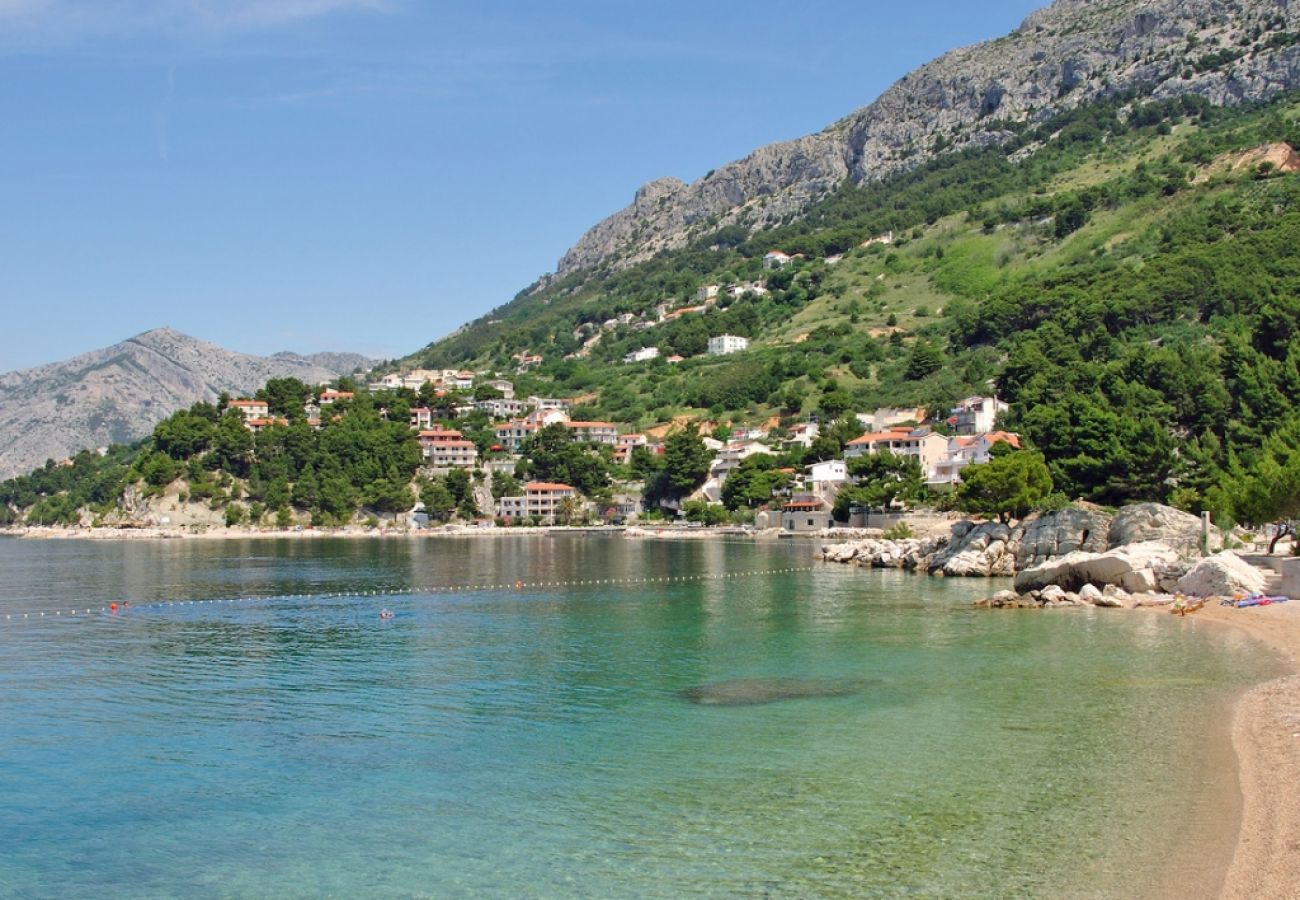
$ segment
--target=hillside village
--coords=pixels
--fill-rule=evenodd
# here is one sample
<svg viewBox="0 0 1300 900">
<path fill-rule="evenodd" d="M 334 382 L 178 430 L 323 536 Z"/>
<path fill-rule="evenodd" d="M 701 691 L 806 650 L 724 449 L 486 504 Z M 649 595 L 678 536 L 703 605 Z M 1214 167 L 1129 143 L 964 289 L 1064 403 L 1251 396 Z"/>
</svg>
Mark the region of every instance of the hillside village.
<svg viewBox="0 0 1300 900">
<path fill-rule="evenodd" d="M 815 532 L 838 524 L 833 513 L 840 491 L 856 482 L 849 469 L 856 458 L 884 454 L 915 462 L 926 489 L 935 495 L 951 494 L 961 483 L 966 467 L 989 462 L 998 443 L 1020 450 L 1020 436 L 998 429 L 998 418 L 1009 411 L 1008 405 L 992 396 L 970 396 L 939 417 L 917 407 L 881 408 L 844 417 L 862 433 L 844 443 L 841 453 L 828 455 L 817 418 L 784 424 L 778 417 L 758 427 L 719 427 L 709 422 L 693 426 L 710 457 L 703 483 L 683 497 L 648 504 L 637 461 L 663 459 L 668 426 L 641 433 L 628 424 L 573 418 L 574 407 L 592 398 L 516 397 L 513 383 L 493 372 L 415 369 L 383 375 L 363 389 L 388 403 L 402 395 L 423 397 L 438 405 L 412 405 L 404 415 L 421 448 L 421 476 L 436 479 L 461 470 L 480 483 L 508 482 L 529 471 L 535 439 L 546 428 L 561 428 L 572 443 L 616 468 L 615 490 L 592 498 L 568 483 L 523 480 L 514 494 L 492 493 L 491 518 L 477 517 L 478 525 L 550 525 L 599 521 L 625 523 L 647 518 L 700 518 L 701 504 L 722 511 L 727 480 L 751 457 L 774 457 L 783 462 L 769 496 L 756 504 L 752 521 L 760 528 L 778 528 L 791 533 Z M 303 407 L 304 420 L 314 430 L 341 421 L 359 391 L 321 387 Z M 241 416 L 245 428 L 254 435 L 289 421 L 272 415 L 267 399 L 229 398 L 225 408 Z M 838 525 L 867 527 L 872 510 L 854 503 Z M 423 502 L 415 504 L 410 521 L 420 527 L 430 524 Z M 477 442 L 456 426 L 457 421 L 471 421 Z M 709 350 L 718 353 L 744 352 L 741 346 Z M 704 519 L 723 521 L 717 513 Z"/>
</svg>

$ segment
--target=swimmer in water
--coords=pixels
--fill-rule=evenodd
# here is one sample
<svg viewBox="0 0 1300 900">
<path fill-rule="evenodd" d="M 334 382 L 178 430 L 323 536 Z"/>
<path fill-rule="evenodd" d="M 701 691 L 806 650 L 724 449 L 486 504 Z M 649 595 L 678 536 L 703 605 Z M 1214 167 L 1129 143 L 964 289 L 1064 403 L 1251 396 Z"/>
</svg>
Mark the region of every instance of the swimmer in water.
<svg viewBox="0 0 1300 900">
<path fill-rule="evenodd" d="M 381 610 L 379 614 L 379 619 L 386 620 L 394 618 L 394 613 L 386 608 Z"/>
</svg>

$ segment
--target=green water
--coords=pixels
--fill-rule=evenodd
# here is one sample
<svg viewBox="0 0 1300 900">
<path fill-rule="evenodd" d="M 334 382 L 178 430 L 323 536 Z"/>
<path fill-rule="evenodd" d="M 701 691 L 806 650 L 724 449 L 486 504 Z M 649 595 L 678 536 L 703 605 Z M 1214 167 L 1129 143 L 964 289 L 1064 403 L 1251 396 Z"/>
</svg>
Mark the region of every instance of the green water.
<svg viewBox="0 0 1300 900">
<path fill-rule="evenodd" d="M 755 545 L 535 537 L 468 540 L 126 543 L 0 541 L 0 848 L 0 896 L 596 896 L 907 896 L 911 897 L 1142 896 L 1162 878 L 1135 851 L 1222 815 L 1204 768 L 1223 759 L 1222 717 L 1232 695 L 1275 665 L 1251 644 L 1176 618 L 1118 611 L 984 612 L 968 604 L 998 585 L 819 565 L 811 571 L 720 579 L 727 573 L 810 566 L 810 544 Z M 740 679 L 831 694 L 752 705 L 699 705 L 681 692 Z M 668 585 L 457 591 L 456 585 L 670 576 L 696 579 Z M 116 599 L 133 604 L 117 614 L 16 621 L 5 616 Z M 156 607 L 150 601 L 184 598 L 282 598 Z"/>
</svg>

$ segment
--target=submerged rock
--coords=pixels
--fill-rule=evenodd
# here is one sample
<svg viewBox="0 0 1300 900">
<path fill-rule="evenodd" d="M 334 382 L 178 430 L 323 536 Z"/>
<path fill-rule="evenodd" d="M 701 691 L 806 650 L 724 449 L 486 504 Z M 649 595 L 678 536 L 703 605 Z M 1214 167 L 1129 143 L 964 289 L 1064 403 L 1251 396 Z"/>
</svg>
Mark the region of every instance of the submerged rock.
<svg viewBox="0 0 1300 900">
<path fill-rule="evenodd" d="M 866 688 L 870 682 L 862 680 L 824 679 L 752 678 L 712 682 L 694 686 L 679 691 L 677 696 L 699 705 L 730 706 L 758 705 L 790 700 L 845 696 L 857 693 Z"/>
</svg>

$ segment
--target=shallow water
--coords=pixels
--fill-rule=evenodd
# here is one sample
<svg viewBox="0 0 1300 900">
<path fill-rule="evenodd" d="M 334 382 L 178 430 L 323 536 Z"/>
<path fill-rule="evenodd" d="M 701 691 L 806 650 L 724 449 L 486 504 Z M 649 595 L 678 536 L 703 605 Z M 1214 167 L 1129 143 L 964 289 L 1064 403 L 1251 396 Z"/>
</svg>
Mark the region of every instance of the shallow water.
<svg viewBox="0 0 1300 900">
<path fill-rule="evenodd" d="M 710 575 L 809 566 L 810 544 L 763 545 L 535 536 L 503 539 L 99 543 L 0 540 L 0 896 L 755 896 L 1132 896 L 1150 876 L 1135 865 L 1133 845 L 1219 812 L 1206 807 L 1202 761 L 1222 757 L 1221 718 L 1227 698 L 1270 668 L 1251 644 L 1200 630 L 1194 621 L 1109 611 L 981 612 L 969 606 L 990 584 L 825 566 L 802 572 L 722 579 Z M 456 592 L 448 586 L 672 575 L 702 579 L 670 584 Z M 689 692 L 718 684 L 795 688 L 771 703 L 695 703 Z M 3 616 L 130 600 L 114 615 L 7 619 Z M 288 596 L 296 598 L 154 607 L 149 601 Z"/>
</svg>

